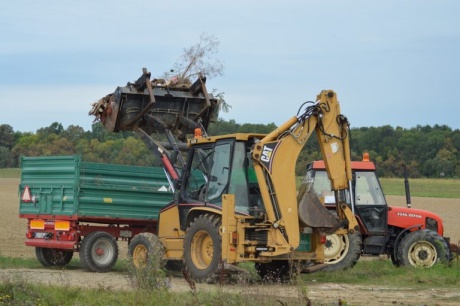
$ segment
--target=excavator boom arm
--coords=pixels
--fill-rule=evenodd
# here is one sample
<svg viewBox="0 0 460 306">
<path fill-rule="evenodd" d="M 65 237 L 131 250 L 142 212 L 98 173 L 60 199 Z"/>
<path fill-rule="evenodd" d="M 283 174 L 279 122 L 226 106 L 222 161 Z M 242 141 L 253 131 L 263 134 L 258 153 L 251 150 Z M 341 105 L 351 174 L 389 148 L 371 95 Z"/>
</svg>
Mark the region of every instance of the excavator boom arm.
<svg viewBox="0 0 460 306">
<path fill-rule="evenodd" d="M 324 90 L 317 97 L 317 101 L 306 108 L 305 112 L 289 120 L 264 138 L 254 146 L 252 154 L 254 166 L 258 181 L 263 183 L 259 183 L 269 222 L 280 229 L 288 243 L 295 248 L 299 245 L 299 216 L 296 189 L 295 165 L 300 152 L 312 134 L 316 134 L 321 148 L 321 152 L 327 168 L 333 190 L 342 190 L 347 189 L 351 179 L 350 156 L 348 133 L 348 123 L 345 117 L 340 114 L 340 109 L 335 92 L 328 90 Z"/>
</svg>

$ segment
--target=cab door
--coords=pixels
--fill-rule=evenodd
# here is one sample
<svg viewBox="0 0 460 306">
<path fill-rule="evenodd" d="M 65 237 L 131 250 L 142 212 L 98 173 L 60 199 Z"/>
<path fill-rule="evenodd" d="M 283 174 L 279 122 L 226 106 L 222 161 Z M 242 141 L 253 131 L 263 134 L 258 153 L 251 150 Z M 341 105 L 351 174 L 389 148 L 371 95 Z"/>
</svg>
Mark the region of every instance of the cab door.
<svg viewBox="0 0 460 306">
<path fill-rule="evenodd" d="M 364 253 L 371 254 L 380 254 L 384 249 L 388 239 L 387 234 L 387 225 L 388 207 L 379 182 L 374 172 L 368 171 L 354 171 L 355 178 L 354 183 L 355 205 L 355 212 L 361 220 L 365 228 L 365 235 L 363 238 Z"/>
</svg>

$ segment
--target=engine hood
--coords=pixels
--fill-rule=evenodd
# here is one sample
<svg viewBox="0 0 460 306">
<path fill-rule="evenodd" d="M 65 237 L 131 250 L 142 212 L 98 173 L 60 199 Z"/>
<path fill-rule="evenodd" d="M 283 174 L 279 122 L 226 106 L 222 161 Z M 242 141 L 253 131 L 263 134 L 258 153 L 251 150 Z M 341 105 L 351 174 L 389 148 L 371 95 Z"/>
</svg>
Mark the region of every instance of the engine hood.
<svg viewBox="0 0 460 306">
<path fill-rule="evenodd" d="M 425 228 L 427 218 L 430 218 L 436 220 L 438 225 L 438 232 L 442 237 L 443 233 L 443 225 L 442 220 L 439 215 L 429 211 L 420 209 L 409 208 L 405 207 L 389 206 L 388 213 L 388 225 L 397 227 L 402 228 L 407 228 L 413 226 L 419 225 Z"/>
</svg>

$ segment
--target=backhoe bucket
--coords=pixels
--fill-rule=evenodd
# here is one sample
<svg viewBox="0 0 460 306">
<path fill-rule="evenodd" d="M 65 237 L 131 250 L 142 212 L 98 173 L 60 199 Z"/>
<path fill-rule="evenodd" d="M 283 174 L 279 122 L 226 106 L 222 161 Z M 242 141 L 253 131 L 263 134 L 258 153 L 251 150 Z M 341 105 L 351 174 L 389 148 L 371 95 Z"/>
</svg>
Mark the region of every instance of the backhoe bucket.
<svg viewBox="0 0 460 306">
<path fill-rule="evenodd" d="M 298 200 L 298 206 L 299 220 L 302 225 L 310 227 L 318 228 L 322 228 L 327 231 L 332 228 L 336 228 L 339 223 L 338 218 L 334 215 L 326 208 L 325 208 L 312 188 L 308 188 L 304 185 L 299 189 Z"/>
</svg>

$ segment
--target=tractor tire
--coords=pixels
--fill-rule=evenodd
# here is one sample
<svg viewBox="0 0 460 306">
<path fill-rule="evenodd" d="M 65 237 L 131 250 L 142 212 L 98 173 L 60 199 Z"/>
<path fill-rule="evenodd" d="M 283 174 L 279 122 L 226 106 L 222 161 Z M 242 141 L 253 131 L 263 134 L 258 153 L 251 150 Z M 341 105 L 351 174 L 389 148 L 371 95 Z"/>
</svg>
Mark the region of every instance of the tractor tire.
<svg viewBox="0 0 460 306">
<path fill-rule="evenodd" d="M 392 249 L 390 256 L 390 258 L 394 266 L 399 267 L 400 265 L 397 255 L 394 255 L 394 253 Z"/>
<path fill-rule="evenodd" d="M 221 223 L 221 218 L 218 216 L 210 214 L 205 214 L 197 217 L 191 222 L 186 232 L 184 242 L 184 260 L 185 268 L 189 276 L 196 281 L 199 282 L 210 280 L 217 274 L 221 262 L 222 246 L 222 238 L 219 231 Z"/>
<path fill-rule="evenodd" d="M 57 249 L 37 247 L 36 246 L 35 251 L 36 257 L 41 264 L 45 267 L 63 267 L 69 263 L 73 256 L 73 251 L 57 250 Z"/>
<path fill-rule="evenodd" d="M 326 236 L 325 255 L 325 262 L 327 266 L 321 270 L 323 271 L 335 271 L 348 269 L 353 267 L 358 261 L 360 257 L 362 248 L 362 239 L 360 233 L 353 233 L 355 234 L 342 235 L 334 234 Z"/>
<path fill-rule="evenodd" d="M 110 271 L 117 261 L 119 251 L 118 249 L 118 245 L 114 237 L 109 233 L 102 231 L 98 231 L 88 234 L 82 241 L 79 252 L 81 264 L 84 269 L 89 271 L 102 273 Z"/>
<path fill-rule="evenodd" d="M 404 237 L 398 247 L 397 253 L 398 261 L 401 266 L 426 267 L 431 267 L 439 262 L 443 262 L 448 263 L 450 258 L 449 248 L 446 241 L 435 231 L 424 229 L 411 232 Z"/>
<path fill-rule="evenodd" d="M 165 248 L 156 235 L 147 232 L 145 233 L 141 233 L 137 235 L 130 241 L 128 249 L 128 255 L 131 260 L 134 267 L 138 269 L 145 269 L 147 266 L 152 267 L 162 268 L 165 264 L 163 257 L 165 253 Z"/>
<path fill-rule="evenodd" d="M 286 281 L 290 279 L 291 275 L 290 274 L 290 266 L 288 261 L 284 260 L 280 260 L 278 261 L 273 261 L 269 263 L 256 263 L 255 268 L 258 274 L 261 278 L 263 282 L 272 283 L 281 283 Z"/>
</svg>

